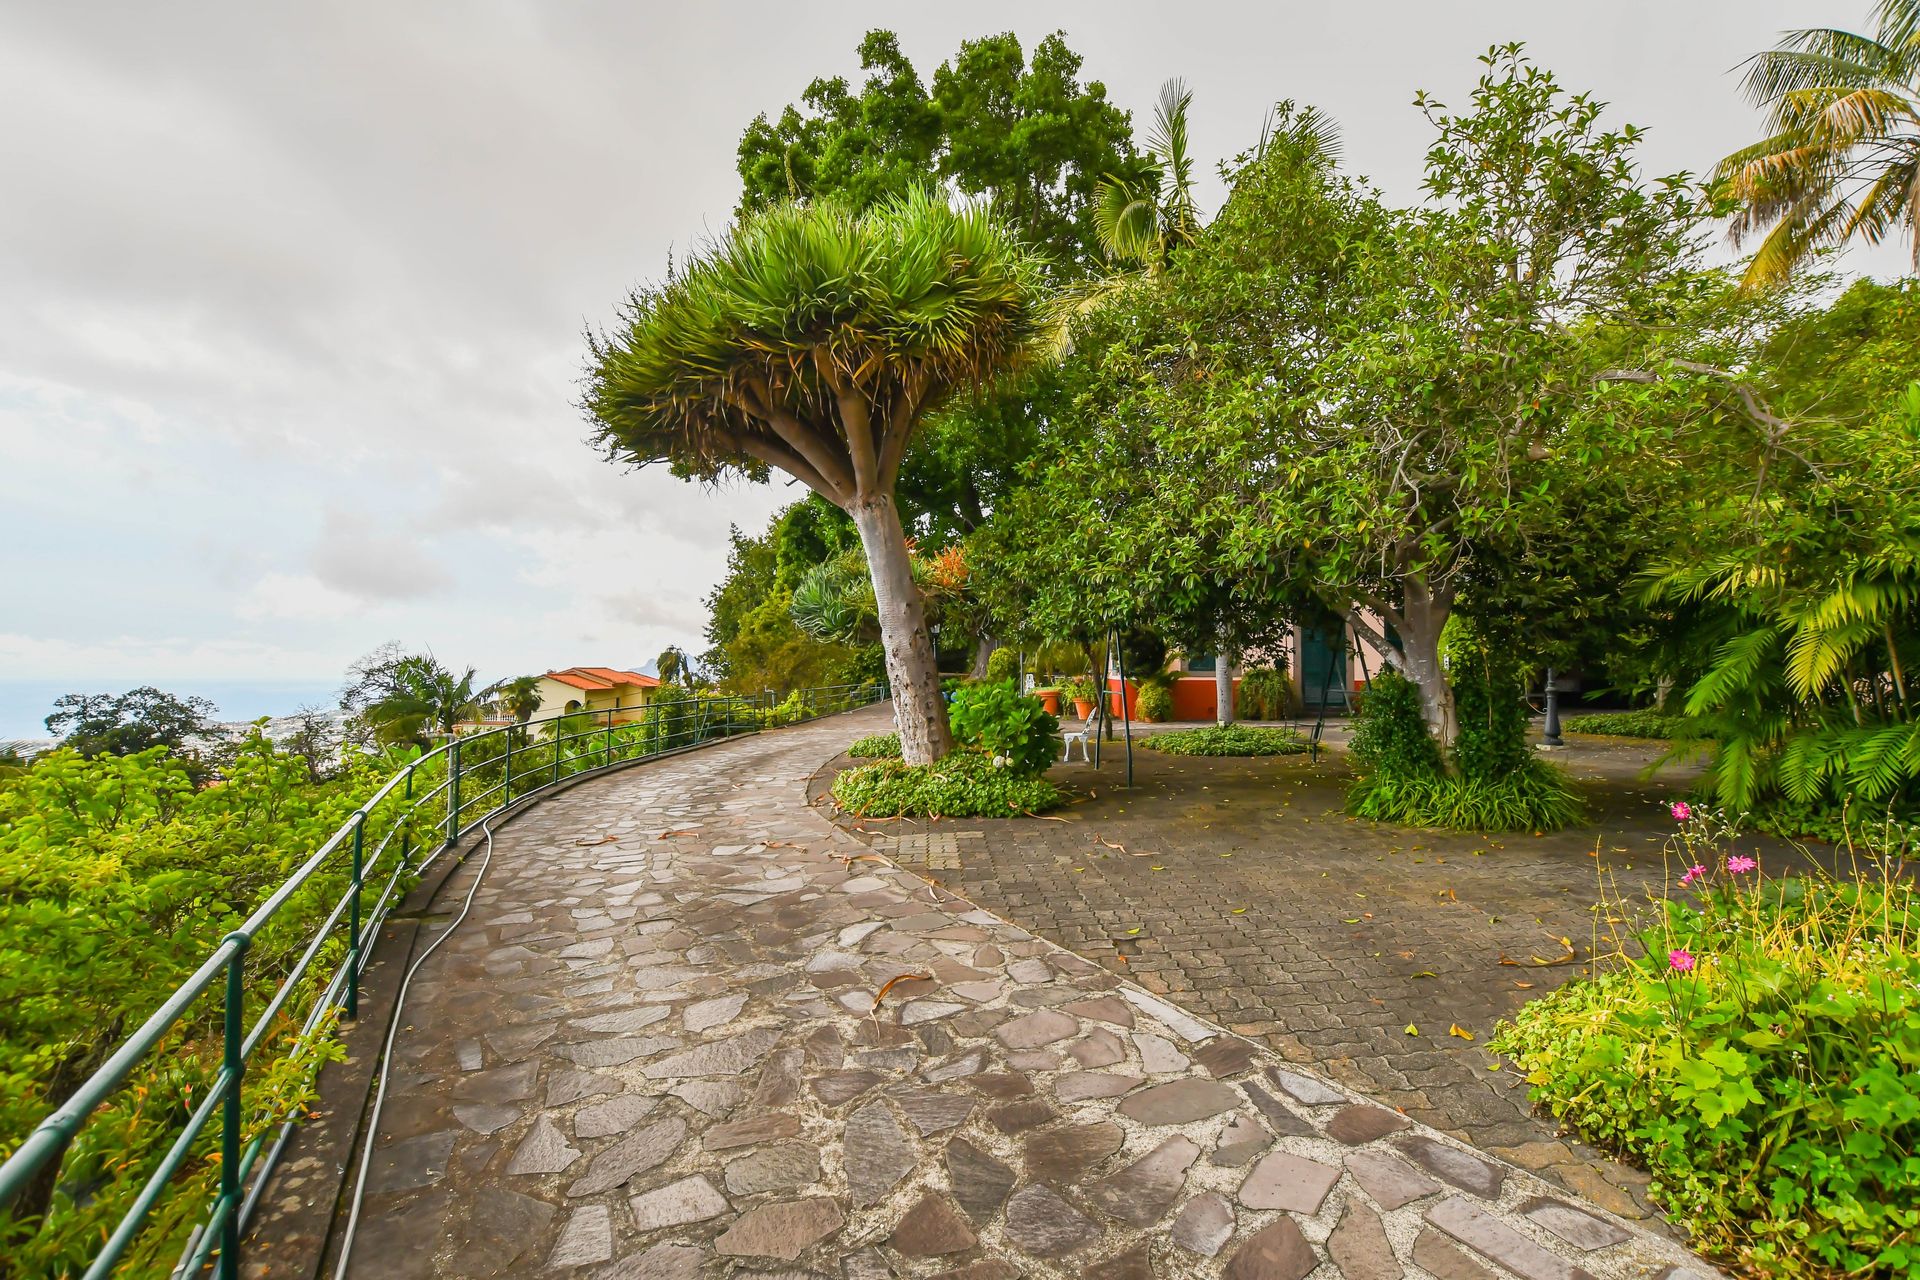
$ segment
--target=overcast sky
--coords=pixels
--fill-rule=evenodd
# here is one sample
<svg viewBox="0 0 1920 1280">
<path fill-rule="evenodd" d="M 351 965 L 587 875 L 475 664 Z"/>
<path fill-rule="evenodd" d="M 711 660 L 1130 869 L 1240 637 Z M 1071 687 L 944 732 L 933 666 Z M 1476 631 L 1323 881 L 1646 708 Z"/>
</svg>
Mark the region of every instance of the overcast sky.
<svg viewBox="0 0 1920 1280">
<path fill-rule="evenodd" d="M 101 688 L 239 680 L 328 681 L 375 643 L 394 638 L 494 676 L 575 664 L 639 665 L 669 643 L 700 646 L 705 594 L 723 570 L 728 523 L 757 528 L 797 491 L 736 485 L 716 492 L 600 461 L 573 406 L 585 324 L 603 322 L 632 283 L 659 275 L 671 249 L 722 229 L 736 198 L 735 141 L 755 113 L 779 111 L 817 74 L 858 74 L 853 48 L 869 26 L 891 25 L 925 76 L 965 38 L 1012 28 L 1030 45 L 1057 27 L 1138 123 L 1166 76 L 1191 83 L 1196 153 L 1210 161 L 1249 145 L 1270 102 L 1286 96 L 1322 106 L 1343 126 L 1347 164 L 1410 203 L 1429 133 L 1409 102 L 1418 87 L 1459 103 L 1487 44 L 1520 38 L 1567 83 L 1613 102 L 1616 121 L 1647 125 L 1649 170 L 1700 169 L 1757 135 L 1731 69 L 1787 26 L 1864 24 L 1868 0 L 1619 0 L 1605 5 L 1479 0 L 1142 4 L 533 3 L 127 3 L 0 0 L 0 589 L 0 680 L 48 679 Z"/>
</svg>

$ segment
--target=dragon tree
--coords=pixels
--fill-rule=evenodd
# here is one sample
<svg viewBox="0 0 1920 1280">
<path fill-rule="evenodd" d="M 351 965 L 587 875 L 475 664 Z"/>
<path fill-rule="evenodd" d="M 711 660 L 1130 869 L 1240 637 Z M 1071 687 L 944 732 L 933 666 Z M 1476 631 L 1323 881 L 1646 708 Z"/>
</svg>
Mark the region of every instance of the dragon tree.
<svg viewBox="0 0 1920 1280">
<path fill-rule="evenodd" d="M 980 387 L 1036 354 L 1048 329 L 1040 264 L 986 208 L 919 191 L 856 213 L 835 202 L 785 204 L 751 216 L 662 284 L 632 292 L 612 332 L 590 333 L 584 408 L 611 460 L 632 464 L 669 463 L 681 477 L 712 482 L 733 474 L 764 482 L 775 468 L 796 478 L 847 513 L 858 528 L 873 586 L 903 756 L 910 763 L 929 764 L 949 751 L 951 739 L 923 602 L 913 583 L 909 553 L 894 495 L 904 453 L 925 413 L 956 392 Z"/>
</svg>

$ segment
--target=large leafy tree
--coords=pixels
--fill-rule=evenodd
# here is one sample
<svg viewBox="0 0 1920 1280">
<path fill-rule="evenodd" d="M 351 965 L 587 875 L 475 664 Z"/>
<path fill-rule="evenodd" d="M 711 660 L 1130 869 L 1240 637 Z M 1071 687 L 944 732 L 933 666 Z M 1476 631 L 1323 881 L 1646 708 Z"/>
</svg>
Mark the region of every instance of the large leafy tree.
<svg viewBox="0 0 1920 1280">
<path fill-rule="evenodd" d="M 846 513 L 858 530 L 871 576 L 905 760 L 929 764 L 950 749 L 950 735 L 922 601 L 916 589 L 894 491 L 904 454 L 924 414 L 958 390 L 981 385 L 1027 358 L 1047 324 L 1039 261 L 983 206 L 954 206 L 921 188 L 858 213 L 832 201 L 777 206 L 748 219 L 664 286 L 636 290 L 612 333 L 590 334 L 585 409 L 612 458 L 635 463 L 670 461 L 681 475 L 712 480 L 731 473 L 762 480 L 772 468 L 785 471 Z"/>
<path fill-rule="evenodd" d="M 389 643 L 363 658 L 349 672 L 348 684 L 341 694 L 340 707 L 354 716 L 378 743 L 393 745 L 409 743 L 426 748 L 434 736 L 450 737 L 456 725 L 478 715 L 482 694 L 476 687 L 476 672 L 473 667 L 456 674 L 431 654 L 410 654 Z"/>
<path fill-rule="evenodd" d="M 926 82 L 905 55 L 892 31 L 873 30 L 858 47 L 866 80 L 857 93 L 840 77 L 815 79 L 797 106 L 788 106 L 775 121 L 761 115 L 747 127 L 739 147 L 743 215 L 798 198 L 833 197 L 857 209 L 898 197 L 932 179 L 992 203 L 995 214 L 1044 258 L 1045 271 L 1056 278 L 1072 277 L 1098 263 L 1100 251 L 1092 204 L 1095 187 L 1105 175 L 1138 178 L 1144 168 L 1132 145 L 1129 116 L 1107 100 L 1103 84 L 1079 81 L 1082 60 L 1057 32 L 1037 43 L 1029 59 L 1011 32 L 969 41 Z"/>
<path fill-rule="evenodd" d="M 216 732 L 210 718 L 216 709 L 211 701 L 198 697 L 177 697 L 148 685 L 117 695 L 66 694 L 54 701 L 55 711 L 44 720 L 48 731 L 63 738 L 60 744 L 90 758 L 101 755 L 129 756 L 159 746 L 177 754 Z"/>
<path fill-rule="evenodd" d="M 1729 228 L 1736 242 L 1766 231 L 1746 271 L 1746 282 L 1753 287 L 1778 282 L 1817 251 L 1857 238 L 1873 244 L 1904 231 L 1916 266 L 1920 266 L 1920 0 L 1880 0 L 1873 10 L 1874 32 L 1869 36 L 1832 28 L 1813 28 L 1789 32 L 1779 47 L 1751 58 L 1743 86 L 1750 100 L 1765 111 L 1769 136 L 1723 159 L 1714 175 L 1741 207 Z"/>
</svg>

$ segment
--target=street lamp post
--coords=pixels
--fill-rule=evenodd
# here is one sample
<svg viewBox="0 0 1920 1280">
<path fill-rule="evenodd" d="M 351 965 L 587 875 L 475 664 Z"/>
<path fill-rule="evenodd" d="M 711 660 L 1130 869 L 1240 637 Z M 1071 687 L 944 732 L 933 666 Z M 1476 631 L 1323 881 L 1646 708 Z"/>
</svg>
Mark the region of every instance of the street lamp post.
<svg viewBox="0 0 1920 1280">
<path fill-rule="evenodd" d="M 1545 746 L 1557 748 L 1564 746 L 1561 736 L 1561 725 L 1558 702 L 1558 693 L 1554 668 L 1547 667 L 1544 689 L 1545 715 L 1543 742 Z"/>
</svg>

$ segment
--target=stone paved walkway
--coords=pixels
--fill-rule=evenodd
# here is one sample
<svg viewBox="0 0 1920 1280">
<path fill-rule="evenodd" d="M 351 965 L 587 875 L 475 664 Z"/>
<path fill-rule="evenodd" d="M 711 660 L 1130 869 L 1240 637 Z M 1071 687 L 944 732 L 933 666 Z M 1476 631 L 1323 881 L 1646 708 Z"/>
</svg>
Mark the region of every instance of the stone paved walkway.
<svg viewBox="0 0 1920 1280">
<path fill-rule="evenodd" d="M 1484 837 L 1402 829 L 1354 820 L 1343 813 L 1347 770 L 1342 758 L 1196 759 L 1136 750 L 1136 788 L 1126 792 L 1117 744 L 1108 743 L 1102 769 L 1059 765 L 1049 776 L 1078 794 L 1057 820 L 846 823 L 875 849 L 1039 934 L 1439 1130 L 1543 1174 L 1566 1189 L 1661 1231 L 1665 1221 L 1645 1197 L 1646 1175 L 1559 1133 L 1553 1121 L 1533 1110 L 1523 1081 L 1481 1046 L 1498 1021 L 1579 971 L 1594 951 L 1601 877 L 1630 899 L 1662 883 L 1662 844 L 1672 827 L 1659 803 L 1685 787 L 1682 781 L 1641 782 L 1634 776 L 1658 751 L 1652 744 L 1586 738 L 1559 759 L 1585 785 L 1594 811 L 1592 826 L 1552 835 Z M 1788 854 L 1769 845 L 1762 860 L 1777 869 Z"/>
<path fill-rule="evenodd" d="M 586 784 L 538 806 L 504 829 L 469 920 L 421 970 L 407 1008 L 351 1275 L 365 1279 L 551 1274 L 653 1280 L 715 1276 L 816 1277 L 1234 1277 L 1635 1277 L 1710 1272 L 1674 1245 L 1322 1079 L 872 855 L 804 804 L 808 773 L 885 716 L 875 710 L 718 746 Z M 456 906 L 472 883 L 473 859 L 439 899 Z"/>
</svg>

